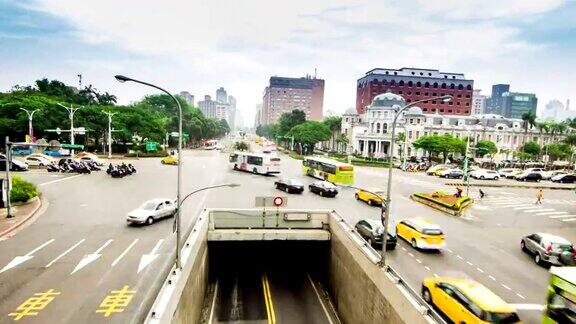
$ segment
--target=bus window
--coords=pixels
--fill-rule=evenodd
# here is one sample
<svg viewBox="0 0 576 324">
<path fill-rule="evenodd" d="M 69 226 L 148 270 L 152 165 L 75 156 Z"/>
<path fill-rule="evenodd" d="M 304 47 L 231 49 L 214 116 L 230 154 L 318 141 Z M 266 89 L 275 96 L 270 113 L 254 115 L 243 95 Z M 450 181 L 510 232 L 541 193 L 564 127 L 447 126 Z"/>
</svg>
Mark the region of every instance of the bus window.
<svg viewBox="0 0 576 324">
<path fill-rule="evenodd" d="M 248 156 L 247 159 L 247 163 L 250 164 L 261 166 L 263 161 L 263 158 L 258 156 Z"/>
<path fill-rule="evenodd" d="M 308 167 L 309 165 L 309 161 L 308 160 L 304 160 L 303 162 L 303 166 L 304 166 Z"/>
<path fill-rule="evenodd" d="M 336 167 L 333 165 L 331 165 L 323 163 L 321 165 L 321 169 L 322 171 L 327 173 L 334 174 L 336 173 Z"/>
</svg>

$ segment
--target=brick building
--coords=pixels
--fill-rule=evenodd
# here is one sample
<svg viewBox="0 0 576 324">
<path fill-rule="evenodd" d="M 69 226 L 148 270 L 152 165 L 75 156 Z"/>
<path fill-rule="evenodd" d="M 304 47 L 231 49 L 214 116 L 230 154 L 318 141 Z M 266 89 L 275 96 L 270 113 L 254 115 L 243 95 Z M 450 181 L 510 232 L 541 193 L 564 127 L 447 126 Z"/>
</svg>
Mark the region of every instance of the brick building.
<svg viewBox="0 0 576 324">
<path fill-rule="evenodd" d="M 407 103 L 424 98 L 445 95 L 453 95 L 453 100 L 447 103 L 440 100 L 428 101 L 418 105 L 426 115 L 434 113 L 457 115 L 470 115 L 472 111 L 473 80 L 465 79 L 464 74 L 440 72 L 439 70 L 421 69 L 416 68 L 386 69 L 377 68 L 369 71 L 357 81 L 356 111 L 360 114 L 364 113 L 365 108 L 371 104 L 374 97 L 382 93 L 391 92 L 405 98 Z"/>
<path fill-rule="evenodd" d="M 277 122 L 282 114 L 297 109 L 304 110 L 307 120 L 314 120 L 318 121 L 322 120 L 323 116 L 324 80 L 307 76 L 302 78 L 271 77 L 269 81 L 269 85 L 265 88 L 263 98 L 262 108 L 260 116 L 260 123 L 265 125 Z"/>
</svg>

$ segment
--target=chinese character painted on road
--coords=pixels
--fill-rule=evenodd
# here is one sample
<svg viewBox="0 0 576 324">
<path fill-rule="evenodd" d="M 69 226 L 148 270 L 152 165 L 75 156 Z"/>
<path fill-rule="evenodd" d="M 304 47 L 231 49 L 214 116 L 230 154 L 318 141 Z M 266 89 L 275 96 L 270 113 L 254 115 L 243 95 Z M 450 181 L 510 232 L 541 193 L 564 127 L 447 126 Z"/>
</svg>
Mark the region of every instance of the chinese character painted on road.
<svg viewBox="0 0 576 324">
<path fill-rule="evenodd" d="M 133 294 L 137 291 L 133 290 L 129 290 L 129 286 L 125 286 L 120 290 L 112 290 L 104 299 L 101 303 L 98 310 L 96 310 L 96 313 L 103 313 L 103 317 L 109 317 L 111 314 L 116 313 L 123 312 L 125 308 L 130 302 L 133 296 Z"/>
<path fill-rule="evenodd" d="M 30 298 L 20 305 L 15 312 L 9 314 L 7 315 L 13 317 L 16 322 L 26 316 L 34 316 L 38 315 L 38 312 L 44 309 L 60 292 L 55 291 L 52 289 L 48 290 L 48 291 L 40 293 L 35 293 L 33 297 Z"/>
</svg>

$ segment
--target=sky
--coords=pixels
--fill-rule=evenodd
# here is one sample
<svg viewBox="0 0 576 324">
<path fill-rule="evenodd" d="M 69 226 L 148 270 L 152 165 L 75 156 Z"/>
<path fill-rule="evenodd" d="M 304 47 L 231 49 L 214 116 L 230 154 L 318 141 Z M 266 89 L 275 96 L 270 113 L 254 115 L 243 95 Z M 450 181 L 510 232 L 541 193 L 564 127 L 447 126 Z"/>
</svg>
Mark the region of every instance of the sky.
<svg viewBox="0 0 576 324">
<path fill-rule="evenodd" d="M 117 95 L 120 103 L 136 101 L 154 90 L 136 84 L 118 83 L 112 76 L 121 74 L 160 85 L 174 93 L 189 91 L 199 100 L 208 94 L 215 98 L 215 90 L 221 86 L 236 98 L 246 124 L 252 126 L 257 103 L 261 103 L 264 88 L 271 76 L 301 77 L 310 74 L 326 80 L 324 109 L 340 113 L 355 105 L 356 81 L 371 69 L 411 67 L 437 69 L 444 72 L 459 72 L 474 80 L 474 87 L 489 96 L 492 83 L 509 83 L 512 91 L 537 93 L 540 111 L 550 99 L 571 100 L 576 107 L 576 72 L 576 1 L 548 0 L 374 0 L 293 0 L 289 1 L 231 0 L 158 1 L 154 0 L 102 0 L 89 2 L 74 0 L 0 0 L 0 91 L 7 91 L 15 85 L 27 85 L 43 77 L 78 85 L 78 74 L 83 74 L 83 83 Z"/>
</svg>

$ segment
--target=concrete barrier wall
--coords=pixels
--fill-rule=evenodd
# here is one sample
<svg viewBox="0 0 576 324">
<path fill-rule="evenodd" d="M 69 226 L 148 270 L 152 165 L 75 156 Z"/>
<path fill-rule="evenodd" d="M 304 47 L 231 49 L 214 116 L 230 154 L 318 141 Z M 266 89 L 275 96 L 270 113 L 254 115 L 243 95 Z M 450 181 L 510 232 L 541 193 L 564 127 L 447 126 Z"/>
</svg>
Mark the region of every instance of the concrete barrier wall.
<svg viewBox="0 0 576 324">
<path fill-rule="evenodd" d="M 407 323 L 411 324 L 424 323 L 429 323 L 429 321 L 400 289 L 383 270 L 365 255 L 358 244 L 354 242 L 341 224 L 337 216 L 330 217 L 331 244 L 329 289 L 334 305 L 342 323 L 358 324 L 371 323 Z"/>
</svg>

